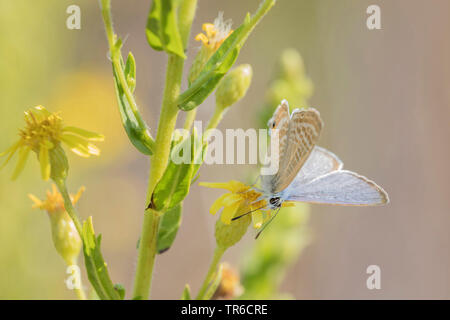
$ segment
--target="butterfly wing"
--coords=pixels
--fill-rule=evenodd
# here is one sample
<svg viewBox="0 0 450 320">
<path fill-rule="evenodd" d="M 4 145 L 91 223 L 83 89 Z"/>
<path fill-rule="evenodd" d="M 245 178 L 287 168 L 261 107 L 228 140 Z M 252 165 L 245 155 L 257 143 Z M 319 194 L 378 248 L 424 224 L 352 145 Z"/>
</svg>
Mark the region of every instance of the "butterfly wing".
<svg viewBox="0 0 450 320">
<path fill-rule="evenodd" d="M 339 205 L 358 206 L 368 206 L 385 204 L 389 202 L 387 193 L 379 186 L 374 182 L 353 172 L 345 170 L 337 170 L 319 177 L 310 181 L 305 184 L 293 184 L 286 192 L 286 196 L 285 201 L 297 201 L 313 203 L 319 203 Z"/>
<path fill-rule="evenodd" d="M 341 170 L 343 166 L 343 162 L 333 153 L 319 146 L 315 146 L 309 156 L 292 183 L 293 186 L 297 185 L 301 185 L 305 184 L 318 177 L 337 170 Z"/>
<path fill-rule="evenodd" d="M 272 154 L 272 161 L 278 162 L 278 169 L 280 164 L 280 157 L 284 155 L 286 151 L 287 147 L 287 135 L 289 127 L 290 118 L 288 101 L 282 100 L 280 104 L 275 111 L 271 119 L 267 123 L 269 130 L 270 135 L 271 135 L 273 139 L 276 135 L 273 134 L 274 129 L 278 131 L 278 150 L 277 154 L 273 149 L 274 154 Z M 273 184 L 273 180 L 275 177 L 275 175 L 262 175 L 262 181 L 263 189 L 270 191 Z"/>
<path fill-rule="evenodd" d="M 277 193 L 287 188 L 297 175 L 300 169 L 306 161 L 311 153 L 319 137 L 323 124 L 318 111 L 312 108 L 301 110 L 296 109 L 291 116 L 289 127 L 286 137 L 287 137 L 287 145 L 284 153 L 280 153 L 279 171 L 274 176 L 271 182 L 271 192 Z"/>
</svg>

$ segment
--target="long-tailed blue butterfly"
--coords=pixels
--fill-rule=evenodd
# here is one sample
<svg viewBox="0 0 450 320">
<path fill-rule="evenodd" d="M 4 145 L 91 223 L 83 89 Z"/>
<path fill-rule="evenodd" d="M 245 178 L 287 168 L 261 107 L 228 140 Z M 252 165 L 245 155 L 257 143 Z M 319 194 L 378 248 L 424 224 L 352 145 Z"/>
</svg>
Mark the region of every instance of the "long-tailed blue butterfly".
<svg viewBox="0 0 450 320">
<path fill-rule="evenodd" d="M 374 182 L 349 170 L 342 170 L 343 162 L 331 152 L 316 145 L 323 126 L 319 112 L 313 108 L 303 109 L 295 109 L 290 116 L 288 102 L 284 99 L 274 113 L 268 124 L 270 130 L 278 130 L 279 146 L 277 159 L 279 164 L 277 173 L 270 175 L 261 175 L 261 188 L 254 189 L 262 193 L 261 198 L 267 201 L 267 209 L 278 210 L 284 201 L 295 201 L 311 203 L 318 203 L 349 206 L 369 206 L 387 204 L 389 200 L 387 193 Z"/>
</svg>

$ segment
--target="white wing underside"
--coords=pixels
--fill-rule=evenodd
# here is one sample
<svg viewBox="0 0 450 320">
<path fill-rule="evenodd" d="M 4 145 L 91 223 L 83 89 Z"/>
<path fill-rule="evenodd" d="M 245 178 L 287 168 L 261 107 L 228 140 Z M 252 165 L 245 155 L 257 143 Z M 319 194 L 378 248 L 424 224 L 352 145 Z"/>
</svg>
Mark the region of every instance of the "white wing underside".
<svg viewBox="0 0 450 320">
<path fill-rule="evenodd" d="M 337 170 L 341 170 L 343 166 L 343 162 L 333 153 L 319 146 L 315 146 L 313 150 L 303 166 L 300 170 L 291 185 L 300 184 L 305 184 L 318 177 Z"/>
<path fill-rule="evenodd" d="M 372 181 L 351 171 L 343 170 L 337 170 L 311 180 L 303 184 L 300 179 L 296 179 L 285 191 L 284 201 L 297 201 L 313 203 L 319 203 L 339 205 L 346 205 L 363 206 L 384 204 L 389 201 L 386 192 L 380 187 Z"/>
</svg>

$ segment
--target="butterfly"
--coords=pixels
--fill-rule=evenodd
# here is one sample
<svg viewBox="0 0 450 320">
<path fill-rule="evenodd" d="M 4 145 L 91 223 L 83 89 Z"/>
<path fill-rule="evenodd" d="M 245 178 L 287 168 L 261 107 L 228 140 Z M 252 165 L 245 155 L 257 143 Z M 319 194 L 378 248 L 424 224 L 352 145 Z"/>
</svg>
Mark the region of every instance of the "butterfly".
<svg viewBox="0 0 450 320">
<path fill-rule="evenodd" d="M 284 99 L 274 113 L 272 117 L 268 122 L 269 132 L 273 137 L 273 130 L 278 130 L 279 145 L 278 152 L 274 158 L 279 164 L 277 173 L 269 175 L 260 175 L 261 181 L 261 188 L 254 189 L 262 194 L 261 199 L 266 200 L 268 210 L 278 210 L 273 217 L 263 226 L 258 235 L 266 225 L 272 221 L 285 201 L 315 203 L 350 206 L 369 206 L 385 204 L 389 202 L 388 194 L 374 182 L 365 177 L 351 171 L 343 170 L 343 162 L 333 153 L 316 145 L 322 129 L 323 125 L 319 112 L 313 108 L 303 109 L 295 109 L 290 115 L 288 102 Z"/>
</svg>

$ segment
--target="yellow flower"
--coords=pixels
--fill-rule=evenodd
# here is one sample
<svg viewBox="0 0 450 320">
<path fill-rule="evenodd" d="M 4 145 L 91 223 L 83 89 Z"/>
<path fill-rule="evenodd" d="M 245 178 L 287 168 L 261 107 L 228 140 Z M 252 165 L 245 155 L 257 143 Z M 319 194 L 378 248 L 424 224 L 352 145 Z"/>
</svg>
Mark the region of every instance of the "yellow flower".
<svg viewBox="0 0 450 320">
<path fill-rule="evenodd" d="M 225 40 L 233 31 L 231 28 L 231 20 L 224 21 L 222 12 L 221 11 L 216 19 L 215 18 L 214 24 L 208 23 L 203 24 L 202 28 L 205 33 L 200 33 L 194 39 L 203 43 L 191 66 L 188 77 L 189 84 L 192 84 L 201 72 L 203 68 L 212 55 L 213 55 Z"/>
<path fill-rule="evenodd" d="M 231 192 L 224 194 L 214 201 L 210 209 L 210 213 L 214 215 L 222 208 L 221 220 L 224 224 L 229 225 L 234 217 L 237 215 L 238 211 L 243 213 L 252 211 L 252 219 L 255 228 L 259 228 L 264 220 L 262 210 L 258 210 L 258 208 L 266 207 L 266 201 L 262 200 L 256 201 L 262 194 L 254 190 L 249 186 L 237 181 L 232 180 L 225 183 L 212 183 L 202 182 L 198 184 L 205 187 L 225 189 Z"/>
<path fill-rule="evenodd" d="M 233 31 L 231 28 L 231 20 L 223 21 L 223 14 L 221 11 L 218 16 L 214 21 L 214 24 L 206 23 L 202 25 L 202 29 L 206 34 L 200 33 L 195 37 L 195 41 L 201 41 L 205 47 L 212 51 L 216 51 L 225 40 Z"/>
<path fill-rule="evenodd" d="M 65 155 L 61 155 L 60 148 L 61 142 L 66 144 L 72 152 L 83 157 L 88 157 L 91 155 L 100 155 L 100 150 L 89 141 L 103 141 L 105 136 L 76 127 L 64 126 L 63 122 L 58 113 L 52 113 L 42 106 L 37 106 L 26 111 L 24 116 L 26 124 L 24 128 L 19 131 L 20 138 L 17 142 L 4 152 L 0 154 L 0 156 L 8 156 L 0 168 L 1 169 L 6 165 L 17 151 L 20 155 L 15 169 L 13 173 L 12 180 L 16 179 L 23 169 L 25 165 L 30 151 L 36 152 L 40 163 L 41 175 L 44 180 L 49 180 L 52 170 L 52 165 L 57 165 L 61 160 L 61 156 L 65 159 Z"/>
<path fill-rule="evenodd" d="M 69 266 L 75 264 L 81 249 L 82 242 L 80 237 L 72 220 L 66 211 L 64 205 L 64 201 L 61 194 L 57 190 L 56 186 L 52 184 L 52 191 L 47 191 L 47 196 L 44 201 L 29 193 L 29 197 L 34 203 L 32 207 L 47 211 L 51 224 L 52 237 L 54 245 L 57 251 Z M 81 187 L 76 195 L 70 195 L 72 203 L 75 204 L 79 199 L 85 188 Z"/>
<path fill-rule="evenodd" d="M 41 200 L 32 194 L 27 195 L 34 203 L 32 207 L 34 209 L 39 209 L 47 211 L 50 214 L 60 211 L 65 211 L 64 205 L 64 201 L 55 184 L 52 184 L 52 191 L 47 191 L 46 198 L 44 201 Z M 85 186 L 79 188 L 78 192 L 74 195 L 70 195 L 71 200 L 73 205 L 77 203 L 85 189 Z"/>
<path fill-rule="evenodd" d="M 273 210 L 266 209 L 267 203 L 265 199 L 258 200 L 262 194 L 245 184 L 234 180 L 224 183 L 215 183 L 201 182 L 198 184 L 205 187 L 225 189 L 231 192 L 227 193 L 217 198 L 210 208 L 210 213 L 214 215 L 222 208 L 221 221 L 225 224 L 229 225 L 234 217 L 239 214 L 243 214 L 247 212 L 251 212 L 253 224 L 254 228 L 260 228 L 271 216 Z M 295 205 L 291 202 L 283 202 L 282 207 L 287 207 Z"/>
</svg>

